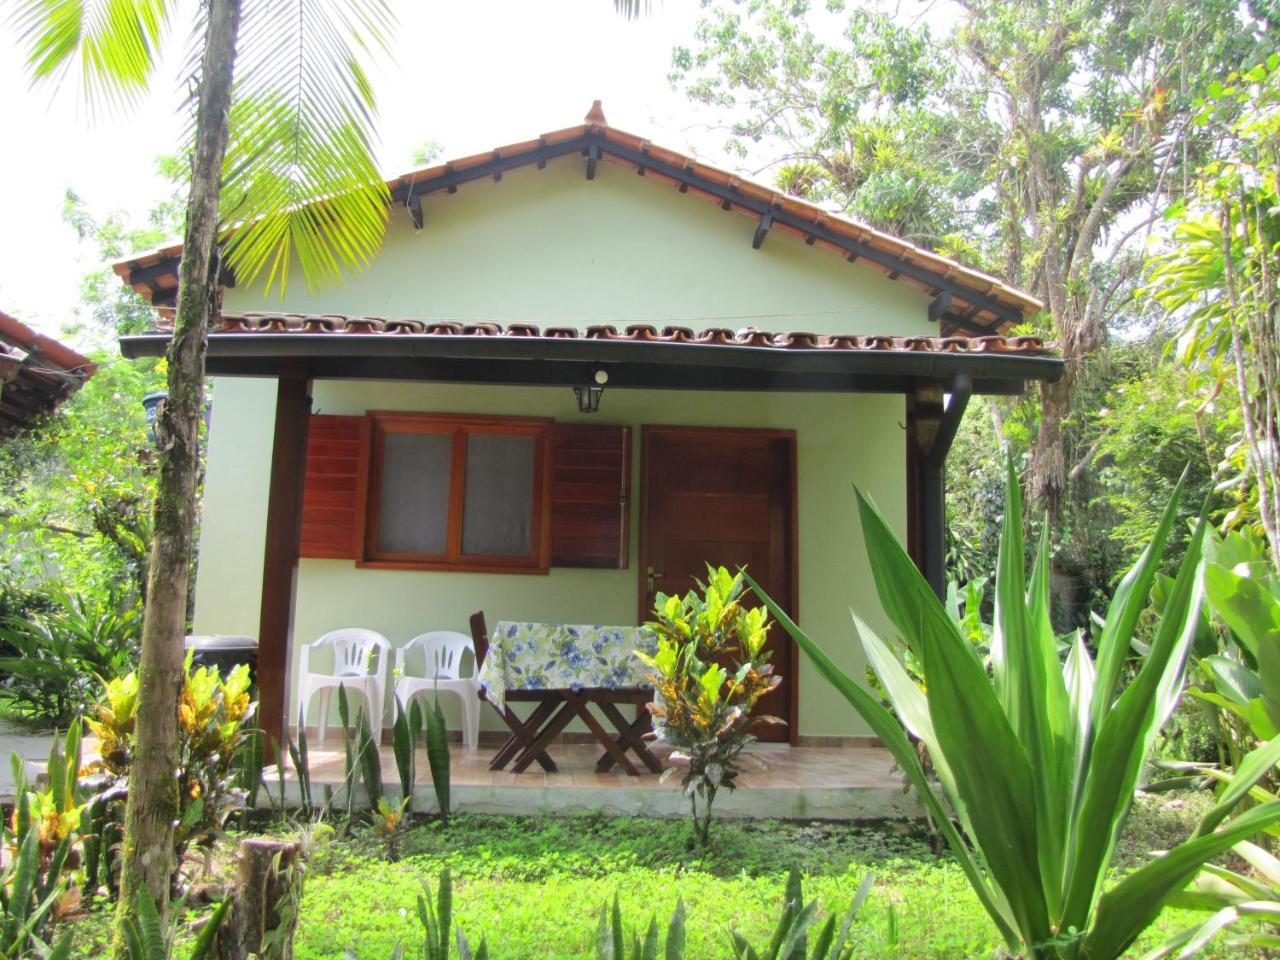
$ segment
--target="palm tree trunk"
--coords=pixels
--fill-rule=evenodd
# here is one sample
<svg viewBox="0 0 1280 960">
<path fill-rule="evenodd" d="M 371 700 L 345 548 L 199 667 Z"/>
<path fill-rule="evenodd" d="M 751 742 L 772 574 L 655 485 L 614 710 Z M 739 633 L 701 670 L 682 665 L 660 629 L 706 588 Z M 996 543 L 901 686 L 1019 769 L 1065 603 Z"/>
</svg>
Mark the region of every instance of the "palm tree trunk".
<svg viewBox="0 0 1280 960">
<path fill-rule="evenodd" d="M 135 912 L 138 893 L 144 886 L 165 915 L 174 868 L 173 827 L 179 815 L 179 788 L 175 778 L 178 759 L 178 704 L 182 685 L 188 582 L 193 549 L 198 461 L 198 431 L 202 405 L 207 334 L 218 290 L 215 251 L 223 159 L 227 143 L 235 49 L 240 20 L 240 0 L 206 0 L 208 15 L 198 95 L 195 147 L 173 338 L 168 351 L 168 396 L 155 421 L 160 451 L 153 540 L 139 673 L 140 679 L 135 756 L 131 767 L 114 949 L 116 958 L 127 956 L 121 934 L 123 921 Z"/>
</svg>

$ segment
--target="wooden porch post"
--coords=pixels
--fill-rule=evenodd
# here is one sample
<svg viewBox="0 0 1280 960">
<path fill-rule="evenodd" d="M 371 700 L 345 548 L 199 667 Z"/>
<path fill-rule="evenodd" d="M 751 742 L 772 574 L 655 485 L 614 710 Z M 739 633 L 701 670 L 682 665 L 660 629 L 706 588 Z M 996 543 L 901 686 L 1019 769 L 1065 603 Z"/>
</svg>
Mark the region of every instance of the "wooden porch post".
<svg viewBox="0 0 1280 960">
<path fill-rule="evenodd" d="M 918 385 L 908 397 L 907 479 L 908 523 L 907 550 L 940 600 L 946 596 L 945 552 L 945 461 L 972 392 L 972 386 L 967 376 L 957 375 L 945 391 L 951 398 L 944 404 L 944 390 L 941 384 Z"/>
<path fill-rule="evenodd" d="M 305 472 L 305 460 L 310 407 L 310 380 L 304 365 L 281 368 L 278 380 L 262 581 L 257 678 L 259 697 L 259 723 L 266 735 L 268 752 L 274 736 L 282 746 L 286 743 L 288 691 L 291 660 L 291 645 Z"/>
</svg>

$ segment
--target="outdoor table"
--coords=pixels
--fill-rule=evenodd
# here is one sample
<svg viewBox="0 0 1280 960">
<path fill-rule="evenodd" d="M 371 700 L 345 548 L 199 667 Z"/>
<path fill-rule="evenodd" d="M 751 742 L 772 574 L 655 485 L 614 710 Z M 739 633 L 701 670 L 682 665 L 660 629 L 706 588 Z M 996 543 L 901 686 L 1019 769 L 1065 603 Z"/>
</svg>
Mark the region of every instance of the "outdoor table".
<svg viewBox="0 0 1280 960">
<path fill-rule="evenodd" d="M 627 754 L 630 750 L 653 773 L 661 772 L 661 765 L 642 739 L 651 728 L 651 718 L 644 706 L 654 694 L 647 682 L 647 667 L 633 654 L 636 649 L 651 653 L 656 649 L 656 638 L 643 628 L 502 621 L 495 625 L 478 675 L 482 693 L 503 718 L 511 733 L 489 765 L 498 771 L 510 764 L 514 773 L 524 772 L 535 761 L 550 773 L 558 770 L 546 749 L 572 720 L 579 717 L 606 750 L 596 766 L 597 772 L 606 772 L 616 764 L 631 776 L 640 773 Z M 507 703 L 517 700 L 536 704 L 528 718 L 521 720 Z M 628 720 L 618 707 L 629 703 L 640 708 L 635 720 Z M 598 710 L 613 732 L 591 710 Z"/>
</svg>

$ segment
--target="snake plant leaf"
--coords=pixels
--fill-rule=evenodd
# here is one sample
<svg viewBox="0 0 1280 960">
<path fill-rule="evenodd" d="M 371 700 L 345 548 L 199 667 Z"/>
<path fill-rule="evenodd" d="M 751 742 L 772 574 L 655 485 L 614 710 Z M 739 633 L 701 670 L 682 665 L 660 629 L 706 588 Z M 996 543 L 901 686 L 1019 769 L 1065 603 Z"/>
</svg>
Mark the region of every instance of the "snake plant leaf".
<svg viewBox="0 0 1280 960">
<path fill-rule="evenodd" d="M 1002 937 L 1011 945 L 1017 944 L 1013 918 L 1002 896 L 983 874 L 968 845 L 954 826 L 950 811 L 941 803 L 922 767 L 915 749 L 894 716 L 854 680 L 840 670 L 825 652 L 753 579 L 748 572 L 743 576 L 779 624 L 811 661 L 820 676 L 827 680 L 853 707 L 893 756 L 943 835 L 980 901 L 996 923 Z"/>
<path fill-rule="evenodd" d="M 815 940 L 811 956 L 823 960 L 828 957 L 835 933 L 835 916 L 828 915 Z M 805 960 L 803 954 L 799 960 Z"/>
<path fill-rule="evenodd" d="M 778 948 L 773 954 L 779 960 L 804 960 L 808 932 L 816 918 L 817 902 L 811 902 L 800 907 L 793 917 Z"/>
<path fill-rule="evenodd" d="M 439 945 L 441 958 L 447 958 L 449 943 L 449 931 L 453 923 L 452 906 L 453 888 L 451 870 L 447 865 L 440 876 L 437 898 L 437 911 L 436 915 L 439 928 Z"/>
<path fill-rule="evenodd" d="M 666 960 L 684 960 L 686 941 L 686 909 L 682 898 L 678 898 L 676 906 L 668 925 L 664 954 Z"/>
<path fill-rule="evenodd" d="M 730 931 L 731 945 L 734 951 L 735 960 L 760 960 L 759 955 L 745 938 L 741 934 L 736 931 Z"/>
<path fill-rule="evenodd" d="M 37 881 L 39 856 L 38 841 L 38 829 L 32 828 L 26 831 L 19 846 L 15 861 L 15 868 L 9 886 L 10 915 L 18 922 L 25 921 L 30 913 L 32 896 Z M 24 793 L 21 804 L 25 806 L 30 802 Z"/>
<path fill-rule="evenodd" d="M 616 960 L 624 960 L 625 954 L 625 945 L 619 898 L 616 890 L 610 913 L 611 947 L 611 956 Z"/>
<path fill-rule="evenodd" d="M 858 889 L 842 922 L 839 936 L 830 954 L 831 960 L 843 960 L 850 938 L 852 926 L 869 894 L 874 882 L 874 875 L 868 872 L 860 884 Z M 890 904 L 890 922 L 893 922 L 892 904 Z"/>
<path fill-rule="evenodd" d="M 233 901 L 229 897 L 219 902 L 210 916 L 207 922 L 201 929 L 192 950 L 189 960 L 206 960 L 211 954 L 218 932 L 228 913 Z"/>
<path fill-rule="evenodd" d="M 1272 824 L 1280 822 L 1280 801 L 1273 801 L 1243 813 L 1217 832 L 1188 841 L 1135 871 L 1099 898 L 1094 922 L 1085 939 L 1082 948 L 1084 956 L 1118 957 L 1153 920 L 1170 898 L 1189 883 L 1203 864 L 1240 841 Z"/>
<path fill-rule="evenodd" d="M 413 792 L 415 778 L 415 744 L 411 736 L 408 720 L 403 707 L 398 698 L 394 698 L 395 718 L 393 725 L 393 751 L 401 786 L 401 795 L 412 810 Z"/>
<path fill-rule="evenodd" d="M 442 820 L 447 822 L 450 815 L 450 760 L 448 734 L 444 716 L 437 696 L 431 709 L 427 714 L 426 743 L 428 764 L 432 777 L 432 783 L 439 807 Z"/>
<path fill-rule="evenodd" d="M 651 915 L 640 955 L 640 960 L 658 960 L 659 938 L 659 930 L 656 918 Z"/>
</svg>

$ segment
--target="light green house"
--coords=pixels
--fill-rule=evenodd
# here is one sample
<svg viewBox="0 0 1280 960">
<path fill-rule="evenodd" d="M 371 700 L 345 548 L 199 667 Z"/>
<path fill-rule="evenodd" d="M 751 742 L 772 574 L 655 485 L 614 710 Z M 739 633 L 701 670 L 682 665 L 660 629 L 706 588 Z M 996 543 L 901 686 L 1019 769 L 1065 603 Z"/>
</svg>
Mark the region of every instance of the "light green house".
<svg viewBox="0 0 1280 960">
<path fill-rule="evenodd" d="M 373 263 L 338 289 L 309 291 L 296 282 L 280 302 L 253 288 L 225 288 L 222 326 L 210 336 L 208 367 L 214 383 L 195 607 L 195 632 L 258 637 L 264 726 L 277 727 L 297 709 L 290 701 L 296 647 L 342 625 L 373 628 L 399 644 L 428 629 L 467 631 L 469 619 L 636 625 L 653 590 L 683 591 L 706 562 L 747 565 L 852 675 L 864 673 L 847 611 L 880 616 L 854 511 L 853 484 L 872 494 L 936 586 L 942 574 L 942 460 L 970 393 L 1018 393 L 1028 380 L 1054 379 L 1060 366 L 1035 339 L 1002 335 L 1041 304 L 993 278 L 607 126 L 597 104 L 583 125 L 392 180 L 393 209 L 385 247 Z M 861 722 L 779 635 L 777 665 L 786 678 L 769 710 L 790 720 L 781 736 L 793 743 L 835 743 L 867 733 Z M 169 248 L 117 265 L 121 276 L 160 306 L 172 304 L 179 249 Z M 158 355 L 167 340 L 163 330 L 122 340 L 126 356 Z"/>
</svg>

